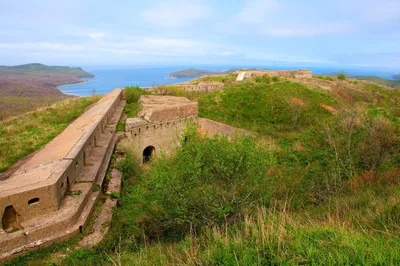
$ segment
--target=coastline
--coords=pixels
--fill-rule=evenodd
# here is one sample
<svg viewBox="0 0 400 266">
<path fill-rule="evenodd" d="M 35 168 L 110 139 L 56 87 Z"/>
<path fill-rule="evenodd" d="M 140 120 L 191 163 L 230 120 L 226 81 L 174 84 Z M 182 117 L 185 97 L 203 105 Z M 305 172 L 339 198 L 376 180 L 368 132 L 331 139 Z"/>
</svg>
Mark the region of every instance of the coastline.
<svg viewBox="0 0 400 266">
<path fill-rule="evenodd" d="M 59 85 L 55 86 L 58 88 L 59 87 L 73 85 L 78 84 L 82 84 L 89 83 L 89 80 L 83 80 L 79 82 L 69 83 Z"/>
</svg>

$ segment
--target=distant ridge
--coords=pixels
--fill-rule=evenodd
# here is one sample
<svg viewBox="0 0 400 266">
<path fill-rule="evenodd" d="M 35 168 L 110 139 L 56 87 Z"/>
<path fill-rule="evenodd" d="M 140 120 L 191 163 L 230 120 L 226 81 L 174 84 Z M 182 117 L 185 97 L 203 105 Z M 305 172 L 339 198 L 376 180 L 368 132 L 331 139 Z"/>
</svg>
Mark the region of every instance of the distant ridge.
<svg viewBox="0 0 400 266">
<path fill-rule="evenodd" d="M 31 63 L 29 64 L 20 65 L 14 66 L 0 66 L 0 74 L 10 74 L 14 73 L 23 74 L 29 73 L 30 74 L 41 74 L 44 72 L 50 72 L 54 74 L 57 73 L 68 74 L 75 75 L 80 78 L 87 77 L 94 77 L 94 75 L 89 73 L 85 71 L 79 67 L 57 66 L 50 66 L 39 63 Z M 51 73 L 46 73 L 49 74 Z"/>
<path fill-rule="evenodd" d="M 234 72 L 240 70 L 235 68 L 221 71 L 217 71 L 201 70 L 190 68 L 192 69 L 187 69 L 179 71 L 174 72 L 170 74 L 168 78 L 172 79 L 177 78 L 195 78 L 208 75 L 225 75 L 234 73 Z"/>
<path fill-rule="evenodd" d="M 57 87 L 59 85 L 79 83 L 84 82 L 83 78 L 91 78 L 95 76 L 79 67 L 57 66 L 49 66 L 39 63 L 31 63 L 27 64 L 14 66 L 0 66 L 0 120 L 7 119 L 7 117 L 36 109 L 39 107 L 48 105 L 71 96 L 63 94 Z"/>
</svg>

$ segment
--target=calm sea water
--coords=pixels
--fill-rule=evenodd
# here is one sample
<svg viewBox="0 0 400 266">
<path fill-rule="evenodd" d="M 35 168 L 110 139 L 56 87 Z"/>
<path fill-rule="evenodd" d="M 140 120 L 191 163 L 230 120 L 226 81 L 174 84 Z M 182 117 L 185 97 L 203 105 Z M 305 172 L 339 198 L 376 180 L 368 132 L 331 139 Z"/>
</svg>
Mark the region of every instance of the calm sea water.
<svg viewBox="0 0 400 266">
<path fill-rule="evenodd" d="M 132 86 L 149 87 L 153 85 L 168 84 L 172 84 L 192 80 L 190 79 L 165 79 L 174 71 L 190 68 L 188 67 L 151 67 L 153 68 L 135 67 L 84 67 L 85 70 L 95 75 L 95 78 L 84 78 L 89 81 L 87 83 L 66 85 L 57 87 L 64 93 L 80 96 L 86 96 L 94 94 L 104 94 L 109 92 L 116 88 L 120 88 L 128 86 Z M 365 69 L 343 69 L 316 67 L 307 67 L 307 69 L 312 69 L 314 74 L 327 74 L 329 73 L 343 71 L 352 75 L 375 75 L 386 78 L 390 78 L 392 73 L 377 70 Z M 197 69 L 222 70 L 232 68 L 240 68 L 240 66 L 226 66 L 222 67 L 210 66 L 196 66 Z M 298 69 L 303 67 L 273 66 L 268 66 L 266 67 L 259 67 L 257 68 L 272 69 Z"/>
</svg>

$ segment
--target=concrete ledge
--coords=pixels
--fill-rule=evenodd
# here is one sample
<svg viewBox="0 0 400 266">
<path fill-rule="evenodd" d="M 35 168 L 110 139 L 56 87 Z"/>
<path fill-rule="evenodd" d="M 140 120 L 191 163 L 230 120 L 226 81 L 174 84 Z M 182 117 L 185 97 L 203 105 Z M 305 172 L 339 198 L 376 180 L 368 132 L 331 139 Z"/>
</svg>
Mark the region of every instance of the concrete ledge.
<svg viewBox="0 0 400 266">
<path fill-rule="evenodd" d="M 79 130 L 85 133 L 78 136 L 78 142 L 72 145 L 72 149 L 75 149 L 75 158 L 66 158 L 54 160 L 50 165 L 55 165 L 50 178 L 58 178 L 53 185 L 40 188 L 40 182 L 35 183 L 40 192 L 29 190 L 29 193 L 39 193 L 40 200 L 44 199 L 49 196 L 57 201 L 51 203 L 50 208 L 43 209 L 43 205 L 36 204 L 28 207 L 31 211 L 31 217 L 22 212 L 17 215 L 25 215 L 24 219 L 19 218 L 19 230 L 7 233 L 0 229 L 0 262 L 41 247 L 49 245 L 54 242 L 64 240 L 83 229 L 87 223 L 100 192 L 93 190 L 95 184 L 102 184 L 116 142 L 116 125 L 122 113 L 125 102 L 121 101 L 122 95 L 122 90 L 115 90 L 110 95 L 106 96 L 99 101 L 101 108 L 95 105 L 69 126 L 83 125 Z M 14 203 L 9 196 L 3 198 L 4 207 Z M 73 173 L 73 182 L 66 184 L 64 177 Z M 35 168 L 26 168 L 27 170 L 24 174 L 29 175 L 30 170 L 34 172 Z M 43 150 L 47 147 L 54 147 L 54 142 L 50 142 Z M 57 138 L 68 136 L 63 131 Z M 23 197 L 21 204 L 28 204 Z M 45 164 L 36 168 L 50 167 Z M 80 123 L 82 118 L 88 123 Z M 97 109 L 98 113 L 94 113 L 93 108 Z M 59 138 L 56 143 L 62 144 Z M 0 189 L 0 196 L 4 195 Z M 18 193 L 16 197 L 24 194 Z M 20 211 L 25 209 L 15 208 Z"/>
</svg>

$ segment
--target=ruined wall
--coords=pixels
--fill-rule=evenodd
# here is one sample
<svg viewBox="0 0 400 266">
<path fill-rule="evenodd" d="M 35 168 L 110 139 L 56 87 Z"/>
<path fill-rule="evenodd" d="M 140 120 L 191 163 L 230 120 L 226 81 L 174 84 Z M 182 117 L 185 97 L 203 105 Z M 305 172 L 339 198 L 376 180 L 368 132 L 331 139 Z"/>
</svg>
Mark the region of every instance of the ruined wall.
<svg viewBox="0 0 400 266">
<path fill-rule="evenodd" d="M 294 71 L 288 70 L 262 70 L 258 71 L 244 71 L 240 72 L 238 76 L 237 81 L 239 81 L 252 77 L 268 75 L 268 76 L 273 77 L 275 76 L 285 78 L 312 78 L 312 71 L 308 70 L 292 70 Z"/>
<path fill-rule="evenodd" d="M 190 84 L 175 84 L 170 86 L 177 88 L 178 88 L 185 91 L 192 92 L 213 92 L 218 90 L 222 88 L 224 85 L 223 83 L 211 82 L 213 83 L 200 83 L 196 85 Z M 156 91 L 162 94 L 168 92 L 167 88 L 164 86 L 159 86 L 155 88 Z"/>
<path fill-rule="evenodd" d="M 174 151 L 176 147 L 180 145 L 179 140 L 186 125 L 190 121 L 197 121 L 197 116 L 191 116 L 189 117 L 181 118 L 155 123 L 151 123 L 134 127 L 128 128 L 128 132 L 127 136 L 133 140 L 134 146 L 136 153 L 136 158 L 140 164 L 143 162 L 143 152 L 146 148 L 152 146 L 155 150 L 154 158 L 158 156 L 163 152 L 166 156 L 170 156 Z"/>
<path fill-rule="evenodd" d="M 4 216 L 7 207 L 11 206 L 15 210 L 18 224 L 38 216 L 58 210 L 62 203 L 65 195 L 71 185 L 73 185 L 80 173 L 85 163 L 84 158 L 90 156 L 96 141 L 103 132 L 108 122 L 122 98 L 122 90 L 111 92 L 109 98 L 106 96 L 68 127 L 78 126 L 78 132 L 84 129 L 84 133 L 75 144 L 74 142 L 71 149 L 68 147 L 65 148 L 68 152 L 65 156 L 61 153 L 52 154 L 53 146 L 60 146 L 63 142 L 63 137 L 67 143 L 70 136 L 67 129 L 48 144 L 24 165 L 12 176 L 4 181 L 0 181 L 0 218 L 2 222 L 0 225 L 0 232 L 3 228 L 3 221 L 7 220 Z M 40 162 L 40 158 L 46 158 L 46 152 L 53 156 L 54 160 Z M 98 105 L 98 110 L 92 110 Z"/>
</svg>

